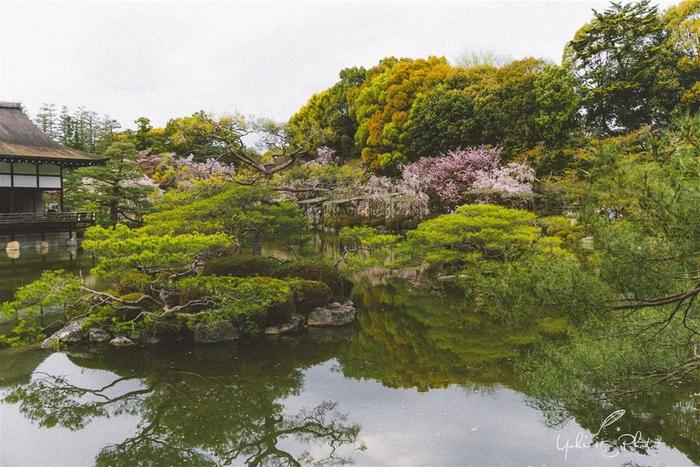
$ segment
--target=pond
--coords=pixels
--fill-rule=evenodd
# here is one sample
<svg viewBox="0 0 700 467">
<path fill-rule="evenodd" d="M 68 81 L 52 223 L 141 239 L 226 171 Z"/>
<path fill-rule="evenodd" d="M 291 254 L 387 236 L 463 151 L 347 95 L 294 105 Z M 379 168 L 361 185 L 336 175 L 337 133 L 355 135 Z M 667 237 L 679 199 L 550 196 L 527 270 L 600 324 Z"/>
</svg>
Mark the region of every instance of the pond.
<svg viewBox="0 0 700 467">
<path fill-rule="evenodd" d="M 413 291 L 407 278 L 358 279 L 352 296 L 360 311 L 356 325 L 340 330 L 311 329 L 299 336 L 217 346 L 188 345 L 69 350 L 65 352 L 1 351 L 0 361 L 0 465 L 206 465 L 352 463 L 364 465 L 693 465 L 700 462 L 700 397 L 679 389 L 674 399 L 635 400 L 622 407 L 603 406 L 557 418 L 543 411 L 518 374 L 519 363 L 533 345 L 543 339 L 557 339 L 557 333 L 537 319 L 500 328 L 465 310 L 461 299 L 427 290 Z"/>
<path fill-rule="evenodd" d="M 11 300 L 16 289 L 33 281 L 38 278 L 43 270 L 52 269 L 61 269 L 72 272 L 84 278 L 88 277 L 90 269 L 93 265 L 92 258 L 88 255 L 77 245 L 68 245 L 68 234 L 51 234 L 44 237 L 37 235 L 26 235 L 16 238 L 20 246 L 20 250 L 6 250 L 5 246 L 10 241 L 9 237 L 0 237 L 0 287 L 0 302 Z"/>
</svg>

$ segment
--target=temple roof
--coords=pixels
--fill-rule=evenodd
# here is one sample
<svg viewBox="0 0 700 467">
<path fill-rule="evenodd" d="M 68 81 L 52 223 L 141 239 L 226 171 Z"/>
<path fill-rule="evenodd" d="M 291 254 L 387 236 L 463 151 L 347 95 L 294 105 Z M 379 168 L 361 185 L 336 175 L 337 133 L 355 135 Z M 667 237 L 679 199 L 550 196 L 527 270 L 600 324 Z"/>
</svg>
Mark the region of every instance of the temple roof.
<svg viewBox="0 0 700 467">
<path fill-rule="evenodd" d="M 62 146 L 45 135 L 29 118 L 22 110 L 21 105 L 17 103 L 0 102 L 0 161 L 13 162 L 27 162 L 52 163 L 64 166 L 81 166 L 101 164 L 105 162 L 105 158 Z"/>
</svg>

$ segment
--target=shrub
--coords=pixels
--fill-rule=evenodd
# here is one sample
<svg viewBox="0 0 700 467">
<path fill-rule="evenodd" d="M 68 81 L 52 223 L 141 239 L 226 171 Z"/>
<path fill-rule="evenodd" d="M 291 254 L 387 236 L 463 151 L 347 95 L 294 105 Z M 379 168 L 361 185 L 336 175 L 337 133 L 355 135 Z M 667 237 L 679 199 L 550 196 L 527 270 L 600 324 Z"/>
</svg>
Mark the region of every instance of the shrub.
<svg viewBox="0 0 700 467">
<path fill-rule="evenodd" d="M 298 312 L 308 313 L 315 308 L 321 306 L 328 304 L 332 299 L 332 292 L 328 285 L 320 281 L 301 279 L 292 279 L 289 283 L 292 290 L 295 305 Z"/>
<path fill-rule="evenodd" d="M 131 272 L 122 277 L 121 279 L 115 287 L 115 290 L 118 295 L 123 295 L 138 292 L 145 292 L 148 283 L 150 278 L 145 274 L 138 272 Z"/>
<path fill-rule="evenodd" d="M 321 261 L 307 260 L 298 261 L 283 263 L 276 271 L 275 276 L 279 278 L 286 278 L 293 277 L 303 279 L 323 282 L 328 286 L 335 297 L 341 297 L 349 295 L 353 283 L 346 278 L 334 267 Z"/>
<path fill-rule="evenodd" d="M 246 276 L 272 276 L 275 269 L 278 263 L 275 259 L 266 257 L 250 255 L 231 255 L 212 259 L 206 262 L 203 272 L 206 275 L 233 276 L 245 277 Z"/>
</svg>

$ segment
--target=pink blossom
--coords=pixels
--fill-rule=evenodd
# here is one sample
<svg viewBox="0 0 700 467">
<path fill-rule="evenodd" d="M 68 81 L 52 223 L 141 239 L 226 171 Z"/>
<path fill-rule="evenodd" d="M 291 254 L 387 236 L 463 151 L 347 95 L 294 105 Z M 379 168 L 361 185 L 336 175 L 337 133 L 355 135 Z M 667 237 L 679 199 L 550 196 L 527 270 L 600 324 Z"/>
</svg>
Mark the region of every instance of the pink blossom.
<svg viewBox="0 0 700 467">
<path fill-rule="evenodd" d="M 409 189 L 416 193 L 421 192 L 430 193 L 448 205 L 455 206 L 468 192 L 484 190 L 508 193 L 530 193 L 534 172 L 527 165 L 512 163 L 501 167 L 501 155 L 499 149 L 482 146 L 477 148 L 456 149 L 436 157 L 426 157 L 403 167 L 401 181 L 404 190 Z"/>
</svg>

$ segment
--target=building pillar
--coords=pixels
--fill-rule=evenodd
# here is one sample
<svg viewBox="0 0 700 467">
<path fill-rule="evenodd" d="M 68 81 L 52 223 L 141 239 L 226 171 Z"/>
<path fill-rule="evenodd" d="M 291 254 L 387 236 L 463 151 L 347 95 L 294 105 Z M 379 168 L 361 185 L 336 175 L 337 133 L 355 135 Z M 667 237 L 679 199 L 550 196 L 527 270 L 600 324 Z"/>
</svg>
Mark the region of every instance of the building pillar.
<svg viewBox="0 0 700 467">
<path fill-rule="evenodd" d="M 13 213 L 15 212 L 14 205 L 14 164 L 10 162 L 10 212 Z"/>
<path fill-rule="evenodd" d="M 59 206 L 59 212 L 62 213 L 64 212 L 64 201 L 63 180 L 63 168 L 61 165 L 59 174 L 60 180 L 60 185 Z"/>
</svg>

